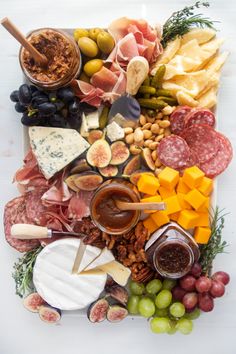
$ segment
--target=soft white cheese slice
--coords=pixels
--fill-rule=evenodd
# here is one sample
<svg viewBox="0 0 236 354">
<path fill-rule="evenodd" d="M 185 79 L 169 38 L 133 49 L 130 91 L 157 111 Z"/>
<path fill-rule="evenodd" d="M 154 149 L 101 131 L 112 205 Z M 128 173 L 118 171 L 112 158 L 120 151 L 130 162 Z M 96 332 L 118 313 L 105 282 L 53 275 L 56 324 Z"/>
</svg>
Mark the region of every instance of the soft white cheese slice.
<svg viewBox="0 0 236 354">
<path fill-rule="evenodd" d="M 81 155 L 85 150 L 89 148 L 89 144 L 77 131 L 73 129 L 69 129 L 48 127 L 42 127 L 34 126 L 29 128 L 30 145 L 34 154 L 36 158 L 40 169 L 44 175 L 46 179 L 50 178 L 56 173 L 62 169 L 75 159 Z"/>
<path fill-rule="evenodd" d="M 86 115 L 86 118 L 88 129 L 95 129 L 99 128 L 99 114 L 98 110 L 95 111 Z"/>
<path fill-rule="evenodd" d="M 125 134 L 124 133 L 124 129 L 117 124 L 116 122 L 112 122 L 111 124 L 108 124 L 106 129 L 107 131 L 107 136 L 111 142 L 119 140 L 124 138 Z"/>
<path fill-rule="evenodd" d="M 99 267 L 111 262 L 115 259 L 111 251 L 106 248 L 104 248 L 98 256 L 99 257 L 94 258 L 86 267 L 83 268 L 81 265 L 80 269 L 85 270 L 90 270 L 95 268 L 99 268 Z"/>
<path fill-rule="evenodd" d="M 80 129 L 80 134 L 84 137 L 88 137 L 89 133 L 89 130 L 85 114 L 83 112 L 82 114 L 82 121 Z"/>
</svg>

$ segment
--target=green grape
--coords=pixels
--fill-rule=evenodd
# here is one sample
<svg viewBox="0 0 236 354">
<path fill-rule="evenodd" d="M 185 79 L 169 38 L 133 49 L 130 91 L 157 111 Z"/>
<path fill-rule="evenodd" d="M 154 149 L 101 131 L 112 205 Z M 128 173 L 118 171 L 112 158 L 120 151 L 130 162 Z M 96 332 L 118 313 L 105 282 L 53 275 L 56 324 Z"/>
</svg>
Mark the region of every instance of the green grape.
<svg viewBox="0 0 236 354">
<path fill-rule="evenodd" d="M 164 317 L 154 317 L 150 322 L 150 326 L 152 331 L 155 333 L 168 333 L 166 332 L 170 331 L 171 327 L 169 319 Z"/>
<path fill-rule="evenodd" d="M 157 307 L 157 308 L 162 309 L 167 308 L 171 303 L 172 299 L 172 295 L 171 291 L 164 289 L 165 290 L 161 290 L 156 297 L 155 303 Z"/>
<path fill-rule="evenodd" d="M 169 310 L 171 315 L 175 317 L 179 318 L 183 316 L 184 316 L 185 312 L 185 308 L 183 304 L 180 302 L 175 302 L 170 306 Z"/>
<path fill-rule="evenodd" d="M 133 281 L 132 282 L 131 280 L 129 285 L 131 293 L 135 295 L 142 295 L 144 293 L 145 289 L 145 288 L 144 284 Z"/>
<path fill-rule="evenodd" d="M 201 312 L 199 308 L 194 309 L 192 312 L 188 313 L 185 313 L 184 318 L 191 320 L 195 320 L 196 319 L 200 316 Z"/>
<path fill-rule="evenodd" d="M 155 312 L 155 305 L 153 301 L 151 299 L 147 297 L 143 297 L 139 302 L 138 307 L 139 312 L 142 316 L 147 318 L 153 316 L 153 315 Z"/>
<path fill-rule="evenodd" d="M 131 295 L 128 300 L 127 304 L 127 308 L 130 314 L 131 314 L 135 315 L 139 313 L 138 306 L 140 299 L 140 297 L 136 295 Z"/>
<path fill-rule="evenodd" d="M 170 331 L 169 329 L 167 333 L 171 335 L 176 333 L 177 331 L 176 324 L 178 323 L 176 321 L 170 320 Z"/>
<path fill-rule="evenodd" d="M 169 313 L 168 308 L 161 309 L 157 308 L 156 307 L 155 316 L 160 317 L 168 317 Z"/>
<path fill-rule="evenodd" d="M 162 287 L 162 283 L 161 280 L 157 279 L 154 279 L 150 281 L 146 286 L 146 290 L 148 294 L 156 294 L 160 291 Z"/>
<path fill-rule="evenodd" d="M 165 279 L 164 279 L 162 287 L 162 289 L 171 290 L 176 284 L 177 283 L 176 280 L 167 278 Z"/>
<path fill-rule="evenodd" d="M 178 321 L 176 326 L 179 331 L 183 334 L 190 334 L 193 328 L 193 324 L 191 320 L 184 318 L 183 318 Z"/>
</svg>

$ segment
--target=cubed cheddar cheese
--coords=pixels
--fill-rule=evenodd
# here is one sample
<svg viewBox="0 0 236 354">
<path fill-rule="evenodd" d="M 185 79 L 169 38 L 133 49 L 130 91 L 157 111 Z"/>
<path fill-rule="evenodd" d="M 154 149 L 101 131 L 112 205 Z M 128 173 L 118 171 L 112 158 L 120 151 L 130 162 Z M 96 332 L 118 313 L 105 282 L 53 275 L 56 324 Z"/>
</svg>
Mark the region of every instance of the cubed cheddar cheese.
<svg viewBox="0 0 236 354">
<path fill-rule="evenodd" d="M 161 202 L 162 200 L 161 196 L 159 195 L 155 195 L 157 196 L 153 196 L 144 198 L 141 199 L 141 202 Z M 144 210 L 145 213 L 153 213 L 157 211 L 158 210 Z"/>
<path fill-rule="evenodd" d="M 145 228 L 147 228 L 150 233 L 152 233 L 158 229 L 158 226 L 157 225 L 151 217 L 149 217 L 143 221 L 143 226 L 144 224 Z"/>
<path fill-rule="evenodd" d="M 201 212 L 208 212 L 210 207 L 210 198 L 208 197 L 206 197 L 206 199 L 205 203 L 196 211 Z"/>
<path fill-rule="evenodd" d="M 204 177 L 201 183 L 198 188 L 199 191 L 205 196 L 209 196 L 211 193 L 213 189 L 213 180 L 207 177 Z"/>
<path fill-rule="evenodd" d="M 210 223 L 209 222 L 209 216 L 208 212 L 197 212 L 198 214 L 198 219 L 196 223 L 196 227 L 197 226 L 209 227 Z"/>
<path fill-rule="evenodd" d="M 169 215 L 170 220 L 175 221 L 177 222 L 180 214 L 180 212 L 177 212 Z"/>
<path fill-rule="evenodd" d="M 164 199 L 163 200 L 163 201 L 166 205 L 166 209 L 165 211 L 167 215 L 168 215 L 181 211 L 181 209 L 182 209 L 178 199 L 177 195 Z"/>
<path fill-rule="evenodd" d="M 186 194 L 190 191 L 190 189 L 184 182 L 182 177 L 180 177 L 179 180 L 177 187 L 177 193 L 181 193 Z"/>
<path fill-rule="evenodd" d="M 185 200 L 185 194 L 183 193 L 177 193 L 177 195 L 179 202 L 180 205 L 182 210 L 187 209 L 187 210 L 191 210 L 192 208 L 190 204 Z"/>
<path fill-rule="evenodd" d="M 197 166 L 192 166 L 192 167 L 185 169 L 183 176 L 183 182 L 191 189 L 198 187 L 202 182 L 205 175 Z"/>
<path fill-rule="evenodd" d="M 185 195 L 185 201 L 189 203 L 195 210 L 197 210 L 203 206 L 206 201 L 206 197 L 201 194 L 197 189 L 193 189 Z"/>
<path fill-rule="evenodd" d="M 159 192 L 163 200 L 164 199 L 168 198 L 175 195 L 176 195 L 174 188 L 173 190 L 168 189 L 164 187 L 160 186 L 159 188 Z"/>
<path fill-rule="evenodd" d="M 194 238 L 197 243 L 202 244 L 207 244 L 210 238 L 211 234 L 211 229 L 206 227 L 196 227 L 194 234 Z"/>
<path fill-rule="evenodd" d="M 196 226 L 196 223 L 198 219 L 198 213 L 192 210 L 182 210 L 180 213 L 179 217 L 177 221 L 179 225 L 183 227 L 185 230 L 190 229 Z"/>
<path fill-rule="evenodd" d="M 154 222 L 155 222 L 158 227 L 158 228 L 165 224 L 169 222 L 169 218 L 165 211 L 158 211 L 154 213 L 150 216 Z"/>
<path fill-rule="evenodd" d="M 167 167 L 166 167 L 158 174 L 159 182 L 160 180 L 160 185 L 168 189 L 173 190 L 177 184 L 179 180 L 179 172 L 171 168 Z"/>
<path fill-rule="evenodd" d="M 158 180 L 156 177 L 147 175 L 148 174 L 142 174 L 139 179 L 137 185 L 139 191 L 150 195 L 155 195 L 160 185 Z"/>
</svg>

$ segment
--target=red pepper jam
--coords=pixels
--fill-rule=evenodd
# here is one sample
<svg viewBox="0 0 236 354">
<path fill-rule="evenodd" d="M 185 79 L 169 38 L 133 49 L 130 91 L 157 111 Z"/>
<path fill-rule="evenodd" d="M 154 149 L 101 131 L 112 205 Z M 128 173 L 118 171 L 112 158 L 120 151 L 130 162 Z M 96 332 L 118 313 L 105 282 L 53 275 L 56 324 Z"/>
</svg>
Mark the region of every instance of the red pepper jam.
<svg viewBox="0 0 236 354">
<path fill-rule="evenodd" d="M 170 273 L 180 273 L 184 271 L 188 266 L 191 260 L 190 257 L 189 250 L 183 245 L 179 243 L 170 243 L 172 244 L 167 244 L 162 246 L 159 250 L 156 255 L 156 260 L 160 269 L 165 272 Z"/>
</svg>

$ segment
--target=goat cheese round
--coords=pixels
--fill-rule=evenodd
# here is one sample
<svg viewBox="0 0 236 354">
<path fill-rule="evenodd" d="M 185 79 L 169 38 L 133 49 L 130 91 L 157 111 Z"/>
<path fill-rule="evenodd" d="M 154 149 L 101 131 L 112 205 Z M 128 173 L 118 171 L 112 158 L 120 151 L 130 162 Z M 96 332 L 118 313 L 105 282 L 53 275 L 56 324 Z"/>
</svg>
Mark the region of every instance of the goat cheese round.
<svg viewBox="0 0 236 354">
<path fill-rule="evenodd" d="M 36 260 L 33 273 L 33 281 L 36 289 L 40 296 L 49 304 L 54 307 L 64 310 L 73 310 L 82 309 L 97 299 L 104 288 L 107 276 L 106 273 L 92 274 L 72 274 L 72 269 L 80 242 L 80 240 L 76 238 L 67 238 L 58 240 L 48 245 L 41 251 Z M 84 267 L 97 257 L 101 251 L 100 249 L 87 245 L 81 264 Z"/>
</svg>

